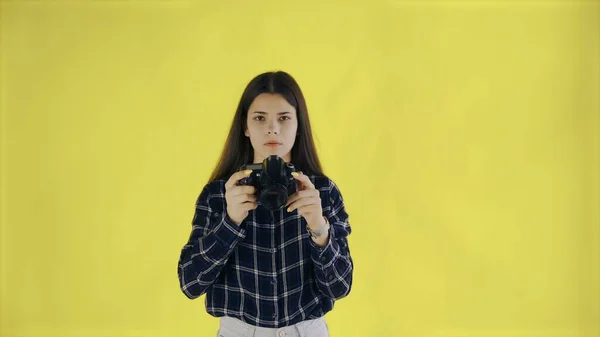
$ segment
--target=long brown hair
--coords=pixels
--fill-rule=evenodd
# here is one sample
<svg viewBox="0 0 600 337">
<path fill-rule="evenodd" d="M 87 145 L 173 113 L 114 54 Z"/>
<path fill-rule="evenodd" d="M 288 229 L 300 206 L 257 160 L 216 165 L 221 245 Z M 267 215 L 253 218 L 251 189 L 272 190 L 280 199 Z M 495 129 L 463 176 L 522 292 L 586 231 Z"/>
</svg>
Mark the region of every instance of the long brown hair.
<svg viewBox="0 0 600 337">
<path fill-rule="evenodd" d="M 323 171 L 317 153 L 314 142 L 305 99 L 299 86 L 291 74 L 281 71 L 263 73 L 255 77 L 249 82 L 241 96 L 231 127 L 218 163 L 212 173 L 208 182 L 221 179 L 228 179 L 234 173 L 239 170 L 242 165 L 252 163 L 255 154 L 249 138 L 244 135 L 247 124 L 247 115 L 249 107 L 257 96 L 263 93 L 278 94 L 282 95 L 290 105 L 295 107 L 298 120 L 298 133 L 291 151 L 291 161 L 296 169 L 308 175 L 322 175 Z"/>
</svg>

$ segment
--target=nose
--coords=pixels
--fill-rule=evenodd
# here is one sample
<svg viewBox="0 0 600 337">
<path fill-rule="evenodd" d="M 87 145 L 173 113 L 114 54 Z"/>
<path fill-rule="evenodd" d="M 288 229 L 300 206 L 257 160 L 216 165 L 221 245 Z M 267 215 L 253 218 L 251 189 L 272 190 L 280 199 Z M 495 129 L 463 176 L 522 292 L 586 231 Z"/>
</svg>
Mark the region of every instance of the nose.
<svg viewBox="0 0 600 337">
<path fill-rule="evenodd" d="M 277 135 L 279 132 L 278 128 L 279 128 L 278 122 L 274 121 L 270 123 L 268 123 L 267 130 L 268 135 L 273 135 L 271 134 Z"/>
</svg>

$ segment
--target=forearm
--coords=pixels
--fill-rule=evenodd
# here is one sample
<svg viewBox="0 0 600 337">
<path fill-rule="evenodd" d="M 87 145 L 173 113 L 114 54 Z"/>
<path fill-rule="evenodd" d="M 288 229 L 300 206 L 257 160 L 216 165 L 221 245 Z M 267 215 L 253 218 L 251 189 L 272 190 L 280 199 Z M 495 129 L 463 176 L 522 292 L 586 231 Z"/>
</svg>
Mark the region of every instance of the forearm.
<svg viewBox="0 0 600 337">
<path fill-rule="evenodd" d="M 333 231 L 328 231 L 327 235 L 322 238 L 313 239 L 312 259 L 314 263 L 318 287 L 325 296 L 334 299 L 339 299 L 345 297 L 351 290 L 353 271 L 353 264 L 348 247 L 346 238 L 335 239 Z"/>
<path fill-rule="evenodd" d="M 245 237 L 245 231 L 236 225 L 229 218 L 225 217 L 208 235 L 197 237 L 193 235 L 189 242 L 182 250 L 179 263 L 178 272 L 181 288 L 188 298 L 192 299 L 200 296 L 205 293 L 207 289 L 217 278 L 219 274 L 238 242 Z"/>
</svg>

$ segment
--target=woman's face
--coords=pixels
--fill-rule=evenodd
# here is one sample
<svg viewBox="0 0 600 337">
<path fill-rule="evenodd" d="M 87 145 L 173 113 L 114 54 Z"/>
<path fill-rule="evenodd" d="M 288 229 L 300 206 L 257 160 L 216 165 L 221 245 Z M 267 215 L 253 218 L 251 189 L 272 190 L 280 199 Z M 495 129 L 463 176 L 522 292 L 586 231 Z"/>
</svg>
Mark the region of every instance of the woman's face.
<svg viewBox="0 0 600 337">
<path fill-rule="evenodd" d="M 247 127 L 244 134 L 249 137 L 254 150 L 254 159 L 253 163 L 260 163 L 267 157 L 271 155 L 277 155 L 287 162 L 291 162 L 291 150 L 294 144 L 297 134 L 298 122 L 295 108 L 287 102 L 283 95 L 264 93 L 257 96 L 248 109 L 247 120 Z"/>
</svg>

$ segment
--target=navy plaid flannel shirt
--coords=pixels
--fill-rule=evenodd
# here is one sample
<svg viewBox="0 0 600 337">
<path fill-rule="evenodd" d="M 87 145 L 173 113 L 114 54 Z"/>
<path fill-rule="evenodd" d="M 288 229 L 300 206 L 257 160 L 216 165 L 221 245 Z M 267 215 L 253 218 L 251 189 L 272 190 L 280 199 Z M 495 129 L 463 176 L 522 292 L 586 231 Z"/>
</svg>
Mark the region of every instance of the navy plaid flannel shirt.
<svg viewBox="0 0 600 337">
<path fill-rule="evenodd" d="M 312 240 L 306 229 L 306 220 L 295 211 L 288 213 L 285 208 L 271 212 L 260 205 L 238 226 L 226 215 L 225 180 L 216 180 L 206 185 L 198 197 L 189 240 L 182 248 L 178 265 L 178 275 L 181 289 L 188 298 L 193 299 L 205 294 L 206 311 L 214 317 L 227 316 L 234 317 L 255 326 L 277 328 L 294 324 L 307 319 L 313 319 L 323 316 L 333 308 L 334 301 L 347 296 L 351 289 L 353 272 L 353 262 L 350 254 L 347 237 L 351 231 L 341 194 L 334 182 L 325 176 L 308 176 L 320 193 L 323 212 L 330 224 L 329 240 L 325 248 L 318 247 Z"/>
</svg>

